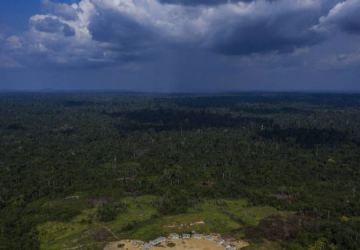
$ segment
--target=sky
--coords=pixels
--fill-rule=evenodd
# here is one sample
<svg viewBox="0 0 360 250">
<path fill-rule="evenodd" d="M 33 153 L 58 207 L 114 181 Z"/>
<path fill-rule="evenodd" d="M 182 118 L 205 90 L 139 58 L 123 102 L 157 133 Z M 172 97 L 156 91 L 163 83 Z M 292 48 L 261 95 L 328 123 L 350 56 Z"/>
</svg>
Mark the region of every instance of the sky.
<svg viewBox="0 0 360 250">
<path fill-rule="evenodd" d="M 360 0 L 0 0 L 0 90 L 104 90 L 111 89 L 137 91 L 166 92 L 268 91 L 335 91 L 360 92 Z"/>
</svg>

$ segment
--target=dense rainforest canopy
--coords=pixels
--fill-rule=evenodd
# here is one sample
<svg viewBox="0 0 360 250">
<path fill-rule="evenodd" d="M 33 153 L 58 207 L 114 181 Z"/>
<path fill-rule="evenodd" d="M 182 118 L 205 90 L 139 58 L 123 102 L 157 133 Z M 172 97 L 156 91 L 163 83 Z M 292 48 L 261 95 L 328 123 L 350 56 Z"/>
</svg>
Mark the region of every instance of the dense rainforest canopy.
<svg viewBox="0 0 360 250">
<path fill-rule="evenodd" d="M 253 93 L 210 95 L 172 95 L 124 93 L 2 93 L 0 97 L 0 249 L 40 249 L 39 225 L 49 221 L 67 221 L 79 214 L 84 207 L 78 206 L 66 206 L 46 207 L 44 203 L 85 192 L 91 203 L 102 203 L 97 212 L 98 221 L 109 221 L 128 209 L 120 198 L 150 195 L 158 197 L 154 202 L 158 216 L 180 214 L 206 199 L 247 199 L 253 206 L 270 206 L 293 214 L 285 220 L 272 216 L 263 219 L 256 227 L 245 228 L 245 238 L 255 242 L 263 240 L 277 241 L 282 249 L 360 249 L 360 95 L 354 94 Z M 298 224 L 286 234 L 275 232 L 277 226 L 282 227 Z M 124 230 L 132 230 L 137 224 L 128 224 Z M 90 197 L 104 197 L 100 201 Z"/>
</svg>

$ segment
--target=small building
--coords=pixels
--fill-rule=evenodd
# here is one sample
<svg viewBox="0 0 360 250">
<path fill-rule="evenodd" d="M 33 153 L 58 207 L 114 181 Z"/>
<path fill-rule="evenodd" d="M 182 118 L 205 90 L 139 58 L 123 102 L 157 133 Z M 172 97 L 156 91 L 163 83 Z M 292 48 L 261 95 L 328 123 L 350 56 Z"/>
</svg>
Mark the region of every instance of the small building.
<svg viewBox="0 0 360 250">
<path fill-rule="evenodd" d="M 202 234 L 198 234 L 196 233 L 191 236 L 195 239 L 202 239 L 203 237 L 203 235 Z"/>
<path fill-rule="evenodd" d="M 180 238 L 180 235 L 176 233 L 173 233 L 169 235 L 169 239 L 172 240 L 176 240 Z"/>
<path fill-rule="evenodd" d="M 226 245 L 225 250 L 236 250 L 236 247 L 235 247 L 231 245 Z"/>
<path fill-rule="evenodd" d="M 207 235 L 205 238 L 206 240 L 213 241 L 214 239 L 215 238 L 211 235 Z"/>
<path fill-rule="evenodd" d="M 190 234 L 183 233 L 185 234 L 182 234 L 182 238 L 184 239 L 188 239 L 192 237 L 191 236 Z"/>
<path fill-rule="evenodd" d="M 226 244 L 225 243 L 225 240 L 221 239 L 217 241 L 217 244 L 222 245 Z"/>
<path fill-rule="evenodd" d="M 155 246 L 164 242 L 167 240 L 165 237 L 158 237 L 158 238 L 149 242 L 149 243 L 151 246 Z"/>
<path fill-rule="evenodd" d="M 151 250 L 149 249 L 153 246 L 151 244 L 147 243 L 145 243 L 142 247 L 141 249 L 144 250 Z"/>
</svg>

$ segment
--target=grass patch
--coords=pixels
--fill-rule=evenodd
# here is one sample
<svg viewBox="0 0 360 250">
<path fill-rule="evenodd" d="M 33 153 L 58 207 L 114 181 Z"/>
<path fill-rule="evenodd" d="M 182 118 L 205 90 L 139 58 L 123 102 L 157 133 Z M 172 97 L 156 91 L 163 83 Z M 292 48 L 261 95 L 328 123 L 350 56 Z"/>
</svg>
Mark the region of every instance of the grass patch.
<svg viewBox="0 0 360 250">
<path fill-rule="evenodd" d="M 41 249 L 60 249 L 72 246 L 74 244 L 74 240 L 77 241 L 81 238 L 81 236 L 87 228 L 87 226 L 76 223 L 51 222 L 50 222 L 46 222 L 38 227 L 40 233 Z"/>
<path fill-rule="evenodd" d="M 279 213 L 279 211 L 272 207 L 268 206 L 245 206 L 243 207 L 239 206 L 235 206 L 230 201 L 230 205 L 228 202 L 228 205 L 224 210 L 231 214 L 236 218 L 237 218 L 245 224 L 247 225 L 256 226 L 263 219 L 271 215 L 274 215 Z"/>
<path fill-rule="evenodd" d="M 158 198 L 154 196 L 141 196 L 139 197 L 129 197 L 122 200 L 127 206 L 127 211 L 118 215 L 115 220 L 106 224 L 116 233 L 121 233 L 124 231 L 129 231 L 133 229 L 132 227 L 136 227 L 137 225 L 149 220 L 153 217 L 157 215 L 157 210 L 153 207 L 153 202 Z"/>
</svg>

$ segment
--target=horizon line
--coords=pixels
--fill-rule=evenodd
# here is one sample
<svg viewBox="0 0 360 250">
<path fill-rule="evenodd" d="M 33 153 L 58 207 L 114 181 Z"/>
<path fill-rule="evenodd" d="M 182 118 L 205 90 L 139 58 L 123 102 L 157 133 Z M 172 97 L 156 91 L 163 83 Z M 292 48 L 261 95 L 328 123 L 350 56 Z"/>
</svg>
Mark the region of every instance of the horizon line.
<svg viewBox="0 0 360 250">
<path fill-rule="evenodd" d="M 203 90 L 188 90 L 180 91 L 172 90 L 174 91 L 162 90 L 137 90 L 115 89 L 110 88 L 98 89 L 59 89 L 45 88 L 43 89 L 0 89 L 0 94 L 17 93 L 77 93 L 112 93 L 135 94 L 145 94 L 149 95 L 153 94 L 170 95 L 174 94 L 177 95 L 190 95 L 194 94 L 215 95 L 240 94 L 247 93 L 268 93 L 289 94 L 293 93 L 314 94 L 360 94 L 360 90 L 341 90 L 333 89 L 335 90 L 313 89 L 298 89 L 290 90 L 292 89 L 276 90 L 262 89 L 250 90 L 210 90 L 207 91 Z"/>
</svg>

